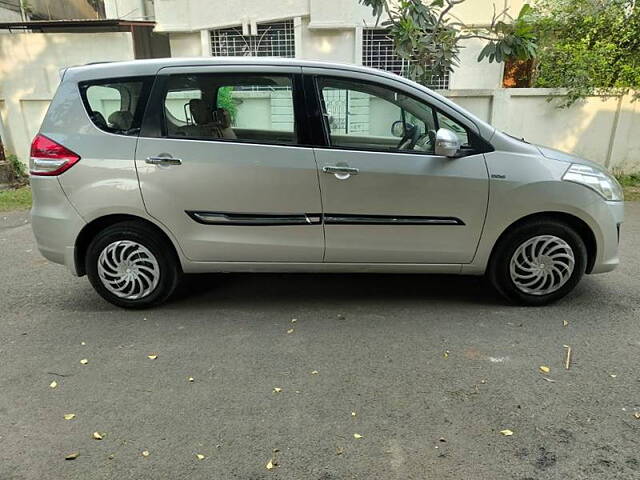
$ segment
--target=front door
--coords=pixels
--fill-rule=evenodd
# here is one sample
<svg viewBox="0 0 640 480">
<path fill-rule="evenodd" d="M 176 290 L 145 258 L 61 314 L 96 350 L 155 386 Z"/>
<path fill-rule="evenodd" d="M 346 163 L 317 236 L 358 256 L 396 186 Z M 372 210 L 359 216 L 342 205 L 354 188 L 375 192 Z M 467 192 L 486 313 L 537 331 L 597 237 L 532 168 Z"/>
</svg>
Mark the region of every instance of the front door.
<svg viewBox="0 0 640 480">
<path fill-rule="evenodd" d="M 166 226 L 175 236 L 186 257 L 197 262 L 322 262 L 324 244 L 317 168 L 312 148 L 300 146 L 300 129 L 295 107 L 301 94 L 298 87 L 300 67 L 219 67 L 174 67 L 162 69 L 156 81 L 137 148 L 136 163 L 143 199 L 149 214 Z"/>
<path fill-rule="evenodd" d="M 489 183 L 487 170 L 479 141 L 468 127 L 416 96 L 405 92 L 402 83 L 395 88 L 385 84 L 351 79 L 345 76 L 323 74 L 320 69 L 305 69 L 305 73 L 314 75 L 316 88 L 322 107 L 328 146 L 316 150 L 323 204 L 326 242 L 325 262 L 459 264 L 471 262 L 478 244 L 486 213 Z M 442 127 L 454 130 L 461 139 L 465 155 L 458 158 L 448 158 L 434 155 L 435 131 Z"/>
</svg>

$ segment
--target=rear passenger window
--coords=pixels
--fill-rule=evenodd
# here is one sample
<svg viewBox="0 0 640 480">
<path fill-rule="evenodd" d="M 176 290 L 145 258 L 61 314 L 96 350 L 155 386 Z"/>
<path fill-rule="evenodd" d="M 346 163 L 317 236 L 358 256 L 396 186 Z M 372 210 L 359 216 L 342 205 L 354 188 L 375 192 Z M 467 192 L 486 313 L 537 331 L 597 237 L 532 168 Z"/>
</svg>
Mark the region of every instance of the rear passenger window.
<svg viewBox="0 0 640 480">
<path fill-rule="evenodd" d="M 295 125 L 292 82 L 291 77 L 278 75 L 264 75 L 195 74 L 191 75 L 174 75 L 170 76 L 164 102 L 165 132 L 168 137 L 207 140 L 222 140 L 285 144 L 295 144 L 297 140 Z"/>
<path fill-rule="evenodd" d="M 84 82 L 79 85 L 84 104 L 93 123 L 99 128 L 108 132 L 125 135 L 137 135 L 140 129 L 143 111 L 147 101 L 151 80 L 147 77 L 124 80 L 104 80 Z"/>
</svg>

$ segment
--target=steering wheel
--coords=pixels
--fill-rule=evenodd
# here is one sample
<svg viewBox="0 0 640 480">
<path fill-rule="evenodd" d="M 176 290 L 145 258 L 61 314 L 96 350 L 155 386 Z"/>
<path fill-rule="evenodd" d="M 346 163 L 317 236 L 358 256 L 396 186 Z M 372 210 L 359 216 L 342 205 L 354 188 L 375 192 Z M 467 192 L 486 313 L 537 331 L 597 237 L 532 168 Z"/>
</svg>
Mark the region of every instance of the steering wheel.
<svg viewBox="0 0 640 480">
<path fill-rule="evenodd" d="M 404 135 L 397 145 L 397 150 L 412 150 L 416 145 L 421 136 L 420 134 L 420 130 L 418 126 L 407 123 Z"/>
</svg>

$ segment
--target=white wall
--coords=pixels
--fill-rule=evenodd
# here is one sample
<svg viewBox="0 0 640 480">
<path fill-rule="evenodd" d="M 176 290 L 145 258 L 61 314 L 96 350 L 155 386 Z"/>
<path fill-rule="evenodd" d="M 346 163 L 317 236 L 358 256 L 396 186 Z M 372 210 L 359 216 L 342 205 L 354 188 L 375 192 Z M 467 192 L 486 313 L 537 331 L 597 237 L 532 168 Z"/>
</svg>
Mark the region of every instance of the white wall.
<svg viewBox="0 0 640 480">
<path fill-rule="evenodd" d="M 130 34 L 125 32 L 111 33 L 57 33 L 53 34 L 31 33 L 0 34 L 0 114 L 2 139 L 7 153 L 14 153 L 26 163 L 31 141 L 37 132 L 59 82 L 59 70 L 64 67 L 82 64 L 95 61 L 130 60 L 134 58 L 132 39 Z"/>
<path fill-rule="evenodd" d="M 531 89 L 459 90 L 442 92 L 452 100 L 498 128 L 518 137 L 523 137 L 528 141 L 548 146 L 572 153 L 594 161 L 608 168 L 632 172 L 640 172 L 640 102 L 631 102 L 631 95 L 606 98 L 599 96 L 589 97 L 566 109 L 555 108 L 562 99 L 562 92 L 549 89 Z"/>
<path fill-rule="evenodd" d="M 177 32 L 169 34 L 169 38 L 171 53 L 171 57 L 195 57 L 202 56 L 201 34 L 198 32 Z"/>
<path fill-rule="evenodd" d="M 309 17 L 313 28 L 352 28 L 365 25 L 373 26 L 376 20 L 371 14 L 371 9 L 362 5 L 356 0 L 190 0 L 154 0 L 155 12 L 158 31 L 191 31 L 237 25 L 242 21 L 243 17 L 258 22 L 262 22 L 295 17 Z M 455 7 L 454 13 L 465 22 L 478 25 L 488 23 L 492 15 L 494 2 L 498 13 L 508 6 L 515 17 L 525 0 L 468 0 Z M 107 0 L 108 3 L 119 2 L 133 2 L 137 0 Z"/>
<path fill-rule="evenodd" d="M 17 22 L 22 21 L 22 17 L 20 11 L 16 11 L 13 9 L 6 8 L 4 7 L 0 7 L 0 22 Z"/>
<path fill-rule="evenodd" d="M 476 39 L 469 39 L 461 42 L 462 48 L 459 55 L 459 66 L 450 74 L 449 89 L 489 89 L 501 87 L 504 63 L 489 63 L 486 57 L 481 63 L 477 61 L 478 56 L 484 45 L 483 41 Z"/>
<path fill-rule="evenodd" d="M 147 19 L 145 8 L 145 0 L 104 0 L 106 18 L 111 19 L 143 20 Z"/>
<path fill-rule="evenodd" d="M 298 16 L 305 16 L 309 14 L 309 0 L 279 0 L 275 1 L 261 0 L 155 0 L 155 12 L 157 24 L 156 31 L 190 31 L 239 25 L 244 17 L 259 22 L 286 19 Z"/>
<path fill-rule="evenodd" d="M 356 46 L 355 29 L 309 29 L 309 18 L 302 19 L 301 32 L 301 58 L 311 60 L 316 60 L 343 63 L 359 63 L 361 60 L 356 58 Z"/>
</svg>

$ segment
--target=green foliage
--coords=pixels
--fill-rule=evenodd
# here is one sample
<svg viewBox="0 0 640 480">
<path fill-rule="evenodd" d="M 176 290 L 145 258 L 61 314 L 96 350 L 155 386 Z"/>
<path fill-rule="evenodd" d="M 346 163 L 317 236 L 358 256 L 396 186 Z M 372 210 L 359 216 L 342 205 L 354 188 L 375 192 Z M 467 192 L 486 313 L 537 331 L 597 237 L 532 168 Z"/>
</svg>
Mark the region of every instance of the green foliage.
<svg viewBox="0 0 640 480">
<path fill-rule="evenodd" d="M 640 201 L 640 173 L 625 174 L 618 172 L 617 173 L 613 172 L 616 178 L 623 188 L 624 192 L 624 197 L 626 201 Z"/>
<path fill-rule="evenodd" d="M 390 0 L 359 0 L 360 3 L 371 8 L 374 15 L 379 19 L 384 14 L 388 19 L 381 25 L 390 27 L 390 36 L 393 40 L 396 53 L 408 63 L 408 76 L 414 80 L 425 85 L 433 84 L 434 77 L 439 77 L 457 66 L 461 40 L 473 38 L 485 39 L 488 43 L 482 51 L 479 60 L 486 58 L 490 61 L 501 62 L 508 57 L 514 57 L 520 59 L 529 59 L 536 55 L 536 37 L 531 25 L 531 8 L 526 4 L 516 19 L 511 19 L 506 10 L 496 15 L 495 11 L 489 27 L 471 27 L 455 20 L 452 9 L 466 0 L 422 0 L 399 0 L 392 4 Z"/>
<path fill-rule="evenodd" d="M 11 154 L 6 157 L 7 162 L 9 166 L 10 172 L 16 181 L 24 180 L 27 176 L 26 166 L 18 159 L 16 155 Z"/>
<path fill-rule="evenodd" d="M 640 3 L 635 0 L 538 0 L 535 24 L 541 38 L 535 84 L 538 87 L 557 88 L 566 87 L 569 95 L 561 106 L 569 106 L 579 99 L 591 95 L 623 94 L 636 89 L 635 95 L 640 97 Z"/>
<path fill-rule="evenodd" d="M 533 10 L 530 5 L 524 4 L 518 16 L 510 22 L 499 20 L 495 22 L 494 30 L 500 35 L 497 40 L 489 40 L 478 57 L 478 61 L 482 61 L 486 56 L 490 62 L 496 61 L 501 62 L 508 58 L 514 58 L 520 60 L 528 60 L 534 58 L 537 52 L 537 38 L 532 20 L 533 20 Z"/>
<path fill-rule="evenodd" d="M 217 104 L 218 108 L 222 108 L 226 109 L 229 113 L 231 117 L 232 123 L 235 122 L 236 117 L 237 113 L 237 105 L 233 97 L 233 87 L 221 87 L 218 91 L 218 95 Z"/>
</svg>

